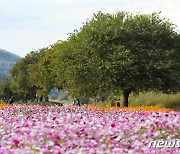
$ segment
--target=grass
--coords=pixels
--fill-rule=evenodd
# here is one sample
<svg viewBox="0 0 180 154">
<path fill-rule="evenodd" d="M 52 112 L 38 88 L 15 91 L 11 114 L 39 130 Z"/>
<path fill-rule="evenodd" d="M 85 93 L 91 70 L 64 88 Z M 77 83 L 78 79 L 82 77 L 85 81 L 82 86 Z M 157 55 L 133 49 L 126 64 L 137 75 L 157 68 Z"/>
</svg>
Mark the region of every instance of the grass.
<svg viewBox="0 0 180 154">
<path fill-rule="evenodd" d="M 135 95 L 131 94 L 129 97 L 129 105 L 130 107 L 147 106 L 155 106 L 165 108 L 169 108 L 178 111 L 180 111 L 180 93 L 174 94 L 168 94 L 158 93 L 149 92 L 145 93 L 140 93 L 139 95 Z M 116 103 L 111 101 L 106 101 L 104 102 L 99 102 L 92 105 L 94 105 L 101 108 L 104 107 L 116 106 Z M 58 102 L 55 102 L 52 101 L 48 102 L 29 102 L 26 104 L 30 104 L 37 105 L 35 104 L 44 105 L 58 105 Z M 68 101 L 64 102 L 60 102 L 62 103 L 67 104 L 72 104 L 72 102 Z M 121 95 L 120 100 L 121 106 L 122 104 L 122 97 Z"/>
<path fill-rule="evenodd" d="M 155 106 L 169 108 L 180 111 L 180 93 L 174 94 L 169 94 L 157 93 L 150 92 L 146 93 L 140 93 L 140 94 L 135 96 L 131 95 L 129 99 L 129 105 L 132 106 L 143 106 L 141 105 L 148 106 Z"/>
<path fill-rule="evenodd" d="M 138 95 L 134 95 L 132 93 L 129 97 L 129 105 L 130 107 L 141 106 L 154 106 L 168 108 L 178 111 L 180 111 L 180 93 L 174 94 L 168 94 L 158 93 L 148 92 L 146 93 L 141 93 Z M 117 105 L 114 103 L 116 102 L 107 101 L 103 102 L 99 102 L 94 105 L 97 107 L 108 107 Z M 122 97 L 121 95 L 120 100 L 121 106 L 122 104 Z"/>
</svg>

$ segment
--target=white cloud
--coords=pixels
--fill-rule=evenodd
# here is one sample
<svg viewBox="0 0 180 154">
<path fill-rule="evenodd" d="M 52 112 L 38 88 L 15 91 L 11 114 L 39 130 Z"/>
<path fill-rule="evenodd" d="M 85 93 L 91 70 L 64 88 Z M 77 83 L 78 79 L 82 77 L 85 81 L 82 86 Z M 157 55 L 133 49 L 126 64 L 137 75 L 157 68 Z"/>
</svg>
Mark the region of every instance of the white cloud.
<svg viewBox="0 0 180 154">
<path fill-rule="evenodd" d="M 51 45 L 55 44 L 55 43 L 60 40 L 63 41 L 67 39 L 65 38 L 61 39 L 63 38 L 56 38 L 54 39 L 53 39 L 48 42 L 48 46 Z"/>
<path fill-rule="evenodd" d="M 18 51 L 19 55 L 23 55 L 31 50 L 38 49 L 52 43 L 56 42 L 59 38 L 63 39 L 67 39 L 67 33 L 71 33 L 75 29 L 79 29 L 87 19 L 92 19 L 93 13 L 97 13 L 99 11 L 113 13 L 120 11 L 127 11 L 135 13 L 137 12 L 144 13 L 161 12 L 161 17 L 166 19 L 170 19 L 174 24 L 178 25 L 180 30 L 180 20 L 179 16 L 180 12 L 179 5 L 180 7 L 180 0 L 149 0 L 151 1 L 139 0 L 134 1 L 132 0 L 0 0 L 0 48 L 3 48 L 13 52 L 14 51 Z"/>
<path fill-rule="evenodd" d="M 12 2 L 14 0 L 0 0 L 0 4 L 2 2 L 3 3 Z M 17 1 L 18 0 L 16 0 L 16 1 Z"/>
<path fill-rule="evenodd" d="M 97 0 L 49 0 L 52 1 L 59 3 L 73 3 L 86 2 L 95 2 Z"/>
<path fill-rule="evenodd" d="M 52 1 L 57 3 L 64 4 L 75 3 L 83 1 L 81 0 L 48 0 L 52 2 Z"/>
<path fill-rule="evenodd" d="M 51 0 L 58 3 L 72 3 L 74 1 L 72 0 Z"/>
<path fill-rule="evenodd" d="M 180 9 L 179 11 L 180 1 L 178 0 L 157 0 L 153 2 L 151 1 L 138 0 L 134 8 L 133 7 L 133 11 L 141 11 L 141 13 L 148 13 L 157 12 L 161 12 L 160 16 L 163 18 L 166 18 L 164 19 L 169 20 L 180 28 L 180 17 L 179 19 Z"/>
</svg>

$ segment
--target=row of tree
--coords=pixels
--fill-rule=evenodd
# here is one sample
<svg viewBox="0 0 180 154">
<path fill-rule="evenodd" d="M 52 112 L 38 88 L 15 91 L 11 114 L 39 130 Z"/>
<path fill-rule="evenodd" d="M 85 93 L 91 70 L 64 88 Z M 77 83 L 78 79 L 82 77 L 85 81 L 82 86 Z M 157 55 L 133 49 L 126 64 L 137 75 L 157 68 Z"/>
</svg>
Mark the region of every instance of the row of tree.
<svg viewBox="0 0 180 154">
<path fill-rule="evenodd" d="M 114 14 L 104 13 L 98 12 L 100 13 L 95 14 L 91 20 L 87 20 L 80 29 L 71 33 L 66 41 L 59 41 L 53 45 L 28 54 L 18 62 L 14 66 L 11 71 L 12 79 L 6 79 L 6 82 L 10 82 L 9 84 L 11 95 L 13 95 L 19 99 L 26 97 L 26 99 L 34 99 L 37 97 L 44 97 L 47 101 L 49 91 L 54 88 L 63 89 L 67 90 L 72 97 L 95 97 L 99 95 L 103 96 L 116 95 L 122 94 L 123 98 L 123 106 L 128 106 L 128 97 L 130 93 L 137 93 L 141 91 L 161 91 L 165 93 L 169 93 L 178 92 L 180 89 L 180 35 L 176 32 L 175 27 L 172 23 L 161 18 L 158 13 L 146 14 L 138 14 L 134 15 L 127 12 L 118 12 Z M 1 88 L 4 84 L 0 84 Z M 2 95 L 2 89 L 0 93 Z"/>
</svg>

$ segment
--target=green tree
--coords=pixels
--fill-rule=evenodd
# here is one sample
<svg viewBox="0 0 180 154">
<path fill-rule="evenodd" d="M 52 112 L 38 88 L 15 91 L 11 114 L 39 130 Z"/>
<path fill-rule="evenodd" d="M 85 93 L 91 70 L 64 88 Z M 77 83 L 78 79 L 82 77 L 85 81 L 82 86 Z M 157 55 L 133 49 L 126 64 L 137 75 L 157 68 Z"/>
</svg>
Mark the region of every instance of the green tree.
<svg viewBox="0 0 180 154">
<path fill-rule="evenodd" d="M 177 35 L 172 24 L 170 22 L 160 18 L 159 14 L 154 13 L 150 14 L 140 14 L 134 15 L 124 12 L 118 12 L 115 14 L 104 14 L 100 12 L 95 14 L 93 18 L 85 23 L 78 33 L 78 30 L 71 34 L 67 42 L 60 46 L 59 52 L 59 66 L 57 61 L 57 66 L 62 68 L 57 69 L 64 78 L 65 87 L 67 87 L 74 95 L 85 96 L 91 96 L 96 95 L 99 93 L 109 93 L 113 91 L 114 93 L 122 91 L 123 97 L 123 106 L 128 106 L 128 97 L 131 92 L 137 93 L 141 91 L 162 91 L 168 93 L 179 91 L 179 74 L 180 66 L 178 61 L 179 53 L 174 46 L 174 39 Z"/>
<path fill-rule="evenodd" d="M 87 55 L 81 55 L 82 49 L 84 50 L 85 44 L 83 46 L 80 42 L 81 39 L 84 39 L 79 37 L 77 38 L 73 33 L 72 36 L 66 41 L 60 42 L 55 45 L 53 49 L 54 51 L 53 55 L 54 59 L 52 62 L 53 70 L 55 78 L 56 87 L 58 87 L 58 85 L 61 85 L 59 89 L 64 88 L 62 89 L 68 90 L 69 94 L 73 97 L 80 97 L 93 96 L 97 95 L 97 91 L 96 90 L 98 86 L 99 88 L 99 82 L 95 81 L 87 82 L 90 80 L 94 80 L 96 75 L 97 78 L 97 73 L 95 69 L 96 67 L 94 63 L 91 63 L 91 58 Z M 87 64 L 90 63 L 92 64 Z"/>
<path fill-rule="evenodd" d="M 48 48 L 45 54 L 40 58 L 39 59 L 37 64 L 30 64 L 27 69 L 29 73 L 29 78 L 28 76 L 29 83 L 37 88 L 36 93 L 37 91 L 38 97 L 44 97 L 46 102 L 47 100 L 48 102 L 48 95 L 50 90 L 54 88 L 54 76 L 52 75 L 52 71 L 54 68 L 51 64 L 52 59 L 53 61 L 52 57 L 51 59 L 53 50 L 52 49 L 54 47 Z"/>
<path fill-rule="evenodd" d="M 36 87 L 29 82 L 29 78 L 30 72 L 28 70 L 29 65 L 33 64 L 37 64 L 40 58 L 41 57 L 45 54 L 46 50 L 46 48 L 44 48 L 37 51 L 33 51 L 28 54 L 14 65 L 11 70 L 11 74 L 13 79 L 13 89 L 14 93 L 15 93 L 20 96 L 20 99 L 24 99 L 26 101 L 28 99 L 35 99 L 36 95 Z"/>
<path fill-rule="evenodd" d="M 4 100 L 10 100 L 8 99 L 13 98 L 13 93 L 11 87 L 11 79 L 7 78 L 2 78 L 0 81 L 0 98 Z"/>
</svg>

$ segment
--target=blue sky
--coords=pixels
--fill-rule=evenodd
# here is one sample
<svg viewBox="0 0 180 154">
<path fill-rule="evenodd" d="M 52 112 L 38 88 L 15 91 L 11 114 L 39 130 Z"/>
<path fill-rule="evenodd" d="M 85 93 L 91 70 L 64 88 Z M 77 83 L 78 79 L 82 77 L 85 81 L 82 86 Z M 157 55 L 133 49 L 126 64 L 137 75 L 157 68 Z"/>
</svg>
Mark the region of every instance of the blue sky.
<svg viewBox="0 0 180 154">
<path fill-rule="evenodd" d="M 180 5 L 180 1 L 178 0 L 124 0 L 0 0 L 0 48 L 4 49 L 21 56 L 24 56 L 31 51 L 37 50 L 41 48 L 45 47 L 59 39 L 65 40 L 68 35 L 66 34 L 73 32 L 74 29 L 79 29 L 88 17 L 90 20 L 93 14 L 99 11 L 105 12 L 114 13 L 118 11 L 127 11 L 135 13 L 137 12 L 144 13 L 161 12 L 161 16 L 166 19 L 168 19 L 177 25 L 177 29 L 180 30 L 180 17 L 179 19 L 180 11 L 179 7 Z"/>
</svg>

